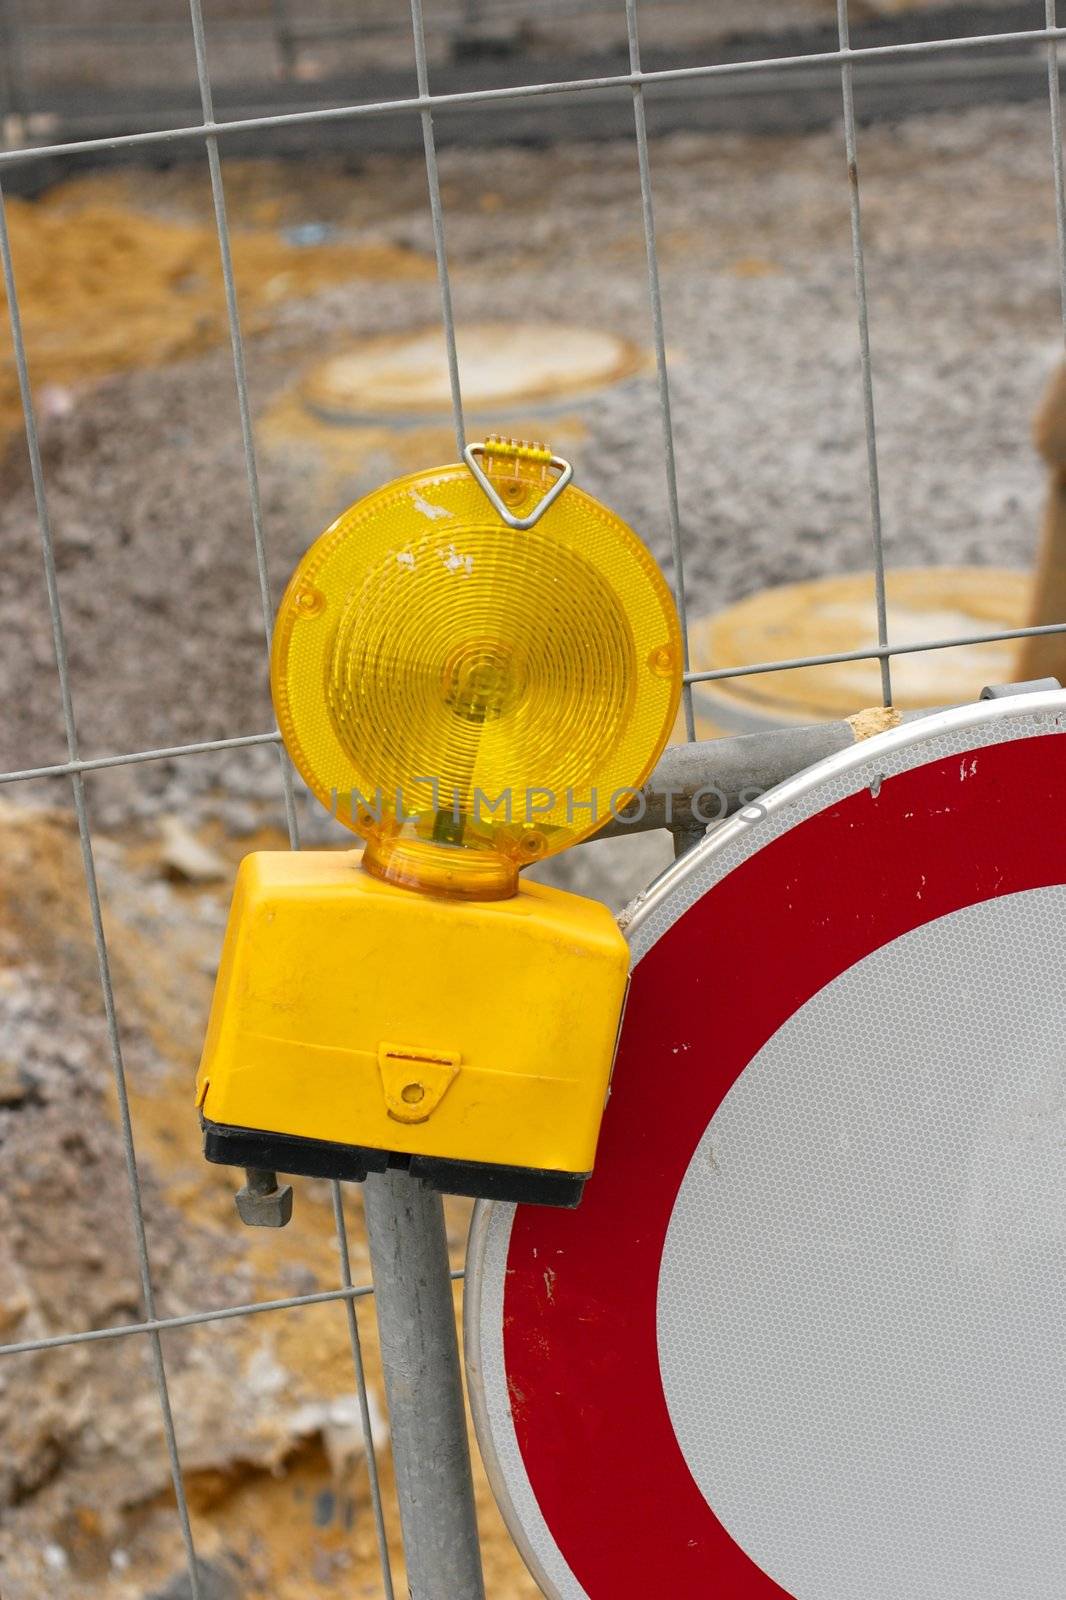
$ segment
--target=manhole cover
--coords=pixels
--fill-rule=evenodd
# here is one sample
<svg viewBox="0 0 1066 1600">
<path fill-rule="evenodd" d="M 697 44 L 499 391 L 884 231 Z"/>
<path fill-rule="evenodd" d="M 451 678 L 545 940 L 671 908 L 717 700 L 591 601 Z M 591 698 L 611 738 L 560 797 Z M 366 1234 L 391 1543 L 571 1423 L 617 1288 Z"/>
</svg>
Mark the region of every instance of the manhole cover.
<svg viewBox="0 0 1066 1600">
<path fill-rule="evenodd" d="M 719 613 L 690 624 L 690 651 L 693 671 L 876 647 L 877 627 L 872 575 L 856 574 L 781 586 L 760 592 Z M 695 684 L 694 702 L 703 735 L 842 718 L 882 700 L 879 663 L 869 659 Z M 890 642 L 894 644 L 987 633 L 1026 625 L 1032 584 L 1026 573 L 994 568 L 933 568 L 895 571 L 887 575 Z M 892 661 L 893 698 L 900 711 L 973 700 L 985 684 L 1012 681 L 1018 642 L 1000 642 L 895 656 Z"/>
<path fill-rule="evenodd" d="M 497 418 L 518 407 L 550 408 L 554 403 L 570 404 L 577 395 L 623 381 L 646 368 L 646 356 L 627 340 L 605 332 L 555 324 L 485 323 L 460 329 L 457 340 L 464 405 L 469 414 L 488 413 Z M 336 422 L 363 422 L 373 418 L 405 416 L 413 420 L 450 413 L 451 397 L 445 343 L 439 326 L 407 334 L 371 338 L 322 362 L 309 373 L 302 387 L 303 401 L 317 414 Z"/>
</svg>

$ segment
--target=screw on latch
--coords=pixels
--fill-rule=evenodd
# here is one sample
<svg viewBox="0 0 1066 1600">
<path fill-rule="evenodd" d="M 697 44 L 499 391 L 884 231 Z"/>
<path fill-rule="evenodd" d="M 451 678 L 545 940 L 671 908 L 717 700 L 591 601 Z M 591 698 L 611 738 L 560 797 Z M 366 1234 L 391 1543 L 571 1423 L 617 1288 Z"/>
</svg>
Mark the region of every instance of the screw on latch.
<svg viewBox="0 0 1066 1600">
<path fill-rule="evenodd" d="M 245 1168 L 247 1182 L 236 1194 L 235 1203 L 242 1221 L 248 1226 L 280 1228 L 286 1226 L 291 1219 L 293 1210 L 293 1191 L 290 1184 L 279 1185 L 276 1173 L 265 1169 Z"/>
</svg>

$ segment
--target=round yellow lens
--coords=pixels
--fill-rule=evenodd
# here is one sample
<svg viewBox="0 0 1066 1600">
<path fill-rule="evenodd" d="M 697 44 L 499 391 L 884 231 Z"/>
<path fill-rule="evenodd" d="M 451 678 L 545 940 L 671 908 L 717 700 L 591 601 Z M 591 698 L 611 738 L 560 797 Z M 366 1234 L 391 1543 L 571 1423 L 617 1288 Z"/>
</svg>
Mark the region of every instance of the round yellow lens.
<svg viewBox="0 0 1066 1600">
<path fill-rule="evenodd" d="M 488 898 L 513 893 L 518 870 L 593 833 L 643 783 L 669 738 L 679 701 L 682 655 L 678 622 L 670 592 L 649 551 L 617 516 L 571 483 L 526 531 L 509 527 L 463 463 L 392 482 L 348 509 L 306 553 L 281 600 L 274 640 L 270 680 L 280 729 L 296 767 L 319 800 L 368 841 L 364 864 L 383 877 L 449 894 Z M 507 509 L 528 515 L 549 481 L 540 461 L 514 463 L 498 482 Z"/>
</svg>

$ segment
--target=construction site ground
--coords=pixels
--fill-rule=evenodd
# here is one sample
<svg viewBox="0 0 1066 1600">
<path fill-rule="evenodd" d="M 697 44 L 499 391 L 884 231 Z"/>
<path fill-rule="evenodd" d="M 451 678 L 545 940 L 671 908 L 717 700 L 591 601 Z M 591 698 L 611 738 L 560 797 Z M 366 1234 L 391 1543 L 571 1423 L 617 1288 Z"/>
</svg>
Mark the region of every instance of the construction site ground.
<svg viewBox="0 0 1066 1600">
<path fill-rule="evenodd" d="M 81 752 L 87 758 L 270 730 L 264 629 L 207 165 L 81 175 L 35 200 L 9 200 L 9 223 L 38 412 Z M 839 127 L 801 137 L 675 134 L 651 143 L 690 612 L 703 617 L 777 584 L 871 570 L 870 516 L 843 138 Z M 1031 568 L 1047 471 L 1031 443 L 1031 414 L 1062 353 L 1062 324 L 1047 106 L 1030 105 L 927 116 L 861 130 L 860 151 L 886 554 L 892 568 L 951 567 Z M 294 1224 L 281 1234 L 243 1230 L 232 1206 L 232 1175 L 202 1163 L 192 1088 L 234 867 L 245 850 L 285 841 L 278 752 L 265 745 L 108 769 L 87 779 L 160 1315 L 327 1289 L 340 1281 L 328 1185 L 299 1183 Z M 8 786 L 0 804 L 0 1334 L 8 1342 L 139 1320 L 143 1314 L 109 1057 L 69 787 L 61 777 Z M 449 416 L 329 422 L 306 407 L 301 386 L 315 363 L 362 339 L 434 326 L 441 310 L 420 157 L 330 158 L 312 163 L 236 162 L 225 171 L 274 596 L 301 550 L 346 504 L 393 475 L 456 457 Z M 295 1600 L 381 1594 L 344 1306 L 334 1304 L 173 1331 L 163 1341 L 196 1536 L 219 1600 Z M 573 457 L 580 482 L 623 514 L 668 566 L 670 540 L 636 155 L 623 143 L 443 151 L 441 173 L 457 323 L 568 323 L 616 334 L 641 350 L 639 368 L 615 386 L 473 423 L 543 436 Z M 6 1600 L 182 1600 L 182 1554 L 146 1341 L 137 1337 L 0 1361 L 0 1587 Z M 0 769 L 23 769 L 67 760 L 33 496 L 10 346 L 0 347 Z M 649 836 L 581 847 L 568 879 L 619 904 L 669 857 L 668 841 Z M 477 1471 L 489 1593 L 497 1600 L 536 1595 Z M 388 1490 L 389 1454 L 370 1301 L 358 1304 Z M 369 1278 L 357 1189 L 347 1193 L 355 1281 Z M 305 840 L 344 843 L 330 819 L 301 797 Z M 447 1207 L 454 1260 L 461 1263 L 468 1207 Z M 935 654 L 915 692 L 940 700 Z M 788 636 L 767 640 L 767 655 L 788 656 Z M 878 698 L 876 667 L 855 699 Z"/>
</svg>

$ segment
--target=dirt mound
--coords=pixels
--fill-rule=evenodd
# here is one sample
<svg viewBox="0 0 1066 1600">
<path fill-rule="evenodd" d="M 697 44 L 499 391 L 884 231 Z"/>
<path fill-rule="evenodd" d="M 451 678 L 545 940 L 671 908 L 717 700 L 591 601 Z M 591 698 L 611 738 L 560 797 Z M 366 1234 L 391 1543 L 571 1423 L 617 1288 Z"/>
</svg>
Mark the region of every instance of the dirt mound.
<svg viewBox="0 0 1066 1600">
<path fill-rule="evenodd" d="M 57 404 L 53 386 L 83 383 L 109 373 L 162 365 L 211 348 L 229 337 L 216 231 L 210 223 L 168 220 L 113 203 L 94 197 L 94 180 L 83 180 L 36 201 L 7 200 L 8 221 L 22 321 L 34 379 L 46 409 Z M 300 245 L 272 231 L 233 231 L 233 265 L 244 330 L 253 334 L 269 324 L 279 304 L 350 279 L 404 281 L 434 276 L 432 262 L 420 254 L 383 242 Z M 0 365 L 0 427 L 17 423 L 21 416 L 13 358 L 8 348 Z"/>
</svg>

